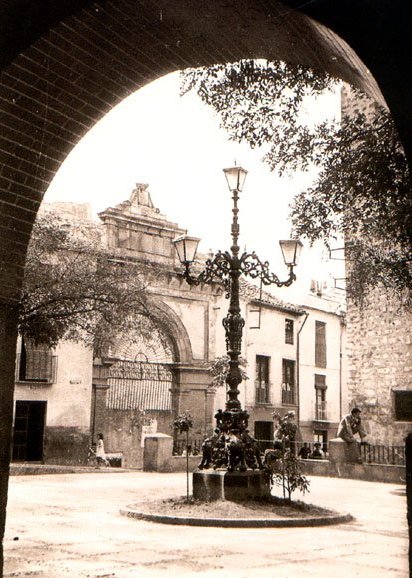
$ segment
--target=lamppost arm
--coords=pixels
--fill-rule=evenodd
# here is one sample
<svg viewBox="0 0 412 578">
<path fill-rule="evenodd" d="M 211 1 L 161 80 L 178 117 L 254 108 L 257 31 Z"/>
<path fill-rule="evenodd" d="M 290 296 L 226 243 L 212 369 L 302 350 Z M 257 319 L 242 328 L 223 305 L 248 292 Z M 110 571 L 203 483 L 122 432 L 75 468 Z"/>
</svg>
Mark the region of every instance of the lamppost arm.
<svg viewBox="0 0 412 578">
<path fill-rule="evenodd" d="M 296 278 L 296 276 L 293 270 L 293 265 L 288 265 L 289 275 L 287 279 L 282 282 L 277 275 L 269 271 L 269 262 L 267 261 L 262 262 L 255 252 L 249 253 L 244 252 L 240 258 L 240 267 L 243 274 L 252 278 L 252 279 L 259 278 L 265 286 L 271 285 L 275 285 L 279 287 L 290 286 Z"/>
<path fill-rule="evenodd" d="M 226 290 L 228 293 L 230 286 L 230 272 L 232 264 L 232 257 L 229 252 L 223 252 L 219 251 L 211 258 L 206 261 L 204 270 L 196 276 L 191 273 L 190 268 L 191 264 L 187 262 L 185 264 L 185 269 L 183 272 L 183 276 L 189 285 L 209 284 L 219 279 L 223 281 Z"/>
</svg>

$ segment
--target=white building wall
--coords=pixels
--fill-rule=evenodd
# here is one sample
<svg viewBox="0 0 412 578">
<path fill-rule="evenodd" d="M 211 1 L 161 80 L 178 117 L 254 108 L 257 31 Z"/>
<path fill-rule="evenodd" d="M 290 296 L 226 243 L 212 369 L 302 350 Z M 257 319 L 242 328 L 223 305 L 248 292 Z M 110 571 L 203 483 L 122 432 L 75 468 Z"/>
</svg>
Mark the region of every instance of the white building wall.
<svg viewBox="0 0 412 578">
<path fill-rule="evenodd" d="M 83 430 L 89 430 L 90 424 L 93 355 L 92 350 L 81 343 L 65 341 L 59 343 L 54 352 L 57 357 L 57 370 L 55 383 L 49 384 L 38 384 L 34 382 L 16 383 L 14 396 L 15 400 L 36 401 L 47 401 L 46 422 L 46 427 L 74 427 Z"/>
<path fill-rule="evenodd" d="M 50 406 L 47 413 L 46 425 L 51 426 L 76 427 L 87 430 L 90 426 L 90 417 L 92 382 L 93 355 L 92 348 L 86 347 L 83 344 L 65 341 L 60 343 L 56 348 L 57 362 L 57 381 L 50 389 Z M 59 360 L 64 361 L 59 364 Z"/>
<path fill-rule="evenodd" d="M 260 318 L 260 328 L 256 327 L 256 317 L 253 315 L 253 325 L 248 325 L 246 331 L 246 337 L 245 341 L 247 349 L 248 373 L 250 378 L 248 392 L 247 404 L 252 406 L 255 402 L 255 379 L 256 357 L 260 355 L 270 357 L 269 369 L 270 399 L 271 404 L 277 406 L 281 404 L 282 369 L 282 359 L 296 360 L 296 314 L 289 314 L 272 308 L 262 307 Z M 290 319 L 294 320 L 295 330 L 295 335 L 294 344 L 285 344 L 285 320 Z M 256 306 L 248 306 L 249 320 L 253 311 Z"/>
<path fill-rule="evenodd" d="M 307 309 L 308 317 L 300 335 L 300 415 L 300 419 L 303 423 L 315 420 L 315 374 L 324 375 L 326 379 L 327 422 L 338 422 L 341 414 L 344 384 L 344 359 L 342 355 L 344 346 L 344 328 L 341 322 L 342 318 L 338 315 L 324 311 L 312 309 Z M 315 360 L 315 329 L 316 321 L 326 322 L 326 338 L 327 360 L 326 367 L 316 367 Z"/>
</svg>

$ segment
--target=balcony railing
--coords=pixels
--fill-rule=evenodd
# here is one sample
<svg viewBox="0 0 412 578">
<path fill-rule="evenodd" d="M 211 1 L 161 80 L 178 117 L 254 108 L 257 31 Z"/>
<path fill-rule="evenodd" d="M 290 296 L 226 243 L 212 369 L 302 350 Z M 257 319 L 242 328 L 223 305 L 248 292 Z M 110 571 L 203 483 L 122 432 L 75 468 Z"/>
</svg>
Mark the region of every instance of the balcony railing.
<svg viewBox="0 0 412 578">
<path fill-rule="evenodd" d="M 269 404 L 270 402 L 270 398 L 268 389 L 260 387 L 256 387 L 255 390 L 255 398 L 256 404 Z"/>
<path fill-rule="evenodd" d="M 328 420 L 327 407 L 327 402 L 325 401 L 318 401 L 315 403 L 314 410 L 315 420 L 320 421 L 326 421 Z"/>
<path fill-rule="evenodd" d="M 20 354 L 17 355 L 16 364 L 16 374 L 15 378 L 17 383 L 28 383 L 51 384 L 56 383 L 57 369 L 57 356 L 53 355 L 47 351 L 32 351 L 26 355 L 24 360 Z"/>
<path fill-rule="evenodd" d="M 295 405 L 296 403 L 296 396 L 295 391 L 294 389 L 290 389 L 288 390 L 282 390 L 282 404 L 287 405 Z"/>
</svg>

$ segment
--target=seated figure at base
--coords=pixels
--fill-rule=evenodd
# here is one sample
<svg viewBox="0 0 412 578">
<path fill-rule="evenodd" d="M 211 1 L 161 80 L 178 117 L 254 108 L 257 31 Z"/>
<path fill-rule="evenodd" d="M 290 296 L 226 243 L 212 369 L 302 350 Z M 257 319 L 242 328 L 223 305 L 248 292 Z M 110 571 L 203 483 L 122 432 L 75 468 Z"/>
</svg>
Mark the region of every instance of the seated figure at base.
<svg viewBox="0 0 412 578">
<path fill-rule="evenodd" d="M 359 444 L 354 435 L 358 434 L 362 443 L 367 434 L 362 424 L 360 415 L 362 411 L 355 406 L 348 415 L 343 416 L 338 427 L 337 436 L 342 439 L 347 443 L 347 456 L 349 461 L 362 462 L 361 458 Z"/>
</svg>

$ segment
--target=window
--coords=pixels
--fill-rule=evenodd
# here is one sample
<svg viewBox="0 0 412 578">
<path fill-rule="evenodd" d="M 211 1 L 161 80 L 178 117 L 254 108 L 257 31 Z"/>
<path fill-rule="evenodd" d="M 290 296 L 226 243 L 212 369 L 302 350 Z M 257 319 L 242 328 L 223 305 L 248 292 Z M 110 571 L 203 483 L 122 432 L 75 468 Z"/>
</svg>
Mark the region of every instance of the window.
<svg viewBox="0 0 412 578">
<path fill-rule="evenodd" d="M 326 367 L 327 363 L 326 340 L 326 323 L 319 321 L 315 321 L 315 363 L 316 367 Z"/>
<path fill-rule="evenodd" d="M 327 420 L 326 392 L 327 388 L 326 383 L 326 375 L 319 375 L 315 374 L 315 420 Z"/>
<path fill-rule="evenodd" d="M 256 390 L 256 403 L 270 403 L 269 390 L 269 367 L 270 357 L 264 356 L 256 356 L 255 386 Z"/>
<path fill-rule="evenodd" d="M 282 362 L 282 404 L 296 404 L 296 398 L 295 375 L 295 361 L 283 359 Z"/>
<path fill-rule="evenodd" d="M 21 350 L 17 357 L 16 370 L 16 382 L 54 383 L 56 376 L 56 358 L 48 347 L 40 345 L 36 346 L 28 339 L 22 337 Z"/>
<path fill-rule="evenodd" d="M 294 321 L 290 319 L 285 319 L 285 343 L 288 344 L 293 344 L 294 342 Z"/>
<path fill-rule="evenodd" d="M 412 422 L 412 390 L 399 390 L 393 391 L 394 397 L 394 402 L 395 420 L 400 421 L 405 421 Z"/>
<path fill-rule="evenodd" d="M 257 441 L 258 439 L 260 450 L 262 451 L 273 448 L 273 421 L 256 421 L 254 424 L 254 436 Z"/>
</svg>

